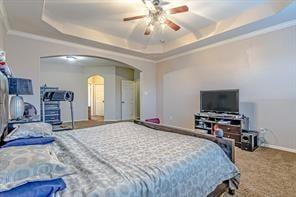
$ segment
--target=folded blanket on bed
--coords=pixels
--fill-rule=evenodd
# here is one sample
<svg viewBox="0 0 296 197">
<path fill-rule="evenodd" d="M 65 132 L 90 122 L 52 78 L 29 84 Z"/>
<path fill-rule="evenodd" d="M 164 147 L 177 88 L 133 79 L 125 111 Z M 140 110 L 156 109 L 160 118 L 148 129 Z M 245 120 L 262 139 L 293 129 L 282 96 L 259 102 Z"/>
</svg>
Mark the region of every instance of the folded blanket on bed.
<svg viewBox="0 0 296 197">
<path fill-rule="evenodd" d="M 0 197 L 30 197 L 51 197 L 55 196 L 56 192 L 60 191 L 66 188 L 66 185 L 63 179 L 59 178 L 57 179 L 45 181 L 41 181 L 29 182 L 7 191 L 1 192 L 0 193 Z"/>
<path fill-rule="evenodd" d="M 52 142 L 56 139 L 53 137 L 33 137 L 31 138 L 21 138 L 9 141 L 8 141 L 2 146 L 0 148 L 4 148 L 14 146 L 21 146 L 34 145 L 38 145 L 47 144 Z"/>
</svg>

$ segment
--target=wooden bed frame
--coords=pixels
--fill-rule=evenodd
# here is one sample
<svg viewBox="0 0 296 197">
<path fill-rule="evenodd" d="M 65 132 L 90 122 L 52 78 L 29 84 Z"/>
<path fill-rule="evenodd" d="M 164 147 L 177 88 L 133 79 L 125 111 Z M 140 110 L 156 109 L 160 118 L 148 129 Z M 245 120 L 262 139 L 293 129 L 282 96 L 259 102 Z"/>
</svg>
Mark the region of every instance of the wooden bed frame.
<svg viewBox="0 0 296 197">
<path fill-rule="evenodd" d="M 234 146 L 235 148 L 235 142 L 233 139 L 225 138 L 218 138 L 212 135 L 205 134 L 197 131 L 182 128 L 165 125 L 161 125 L 148 122 L 144 122 L 139 120 L 134 120 L 134 123 L 153 129 L 168 132 L 176 133 L 184 135 L 206 139 L 212 141 L 221 147 L 222 149 L 233 163 L 235 163 L 235 151 Z M 236 190 L 231 189 L 229 185 L 229 181 L 224 181 L 224 182 L 217 186 L 215 190 L 208 195 L 207 197 L 218 197 L 222 195 L 223 193 L 228 192 L 229 194 L 234 195 L 235 191 Z"/>
</svg>

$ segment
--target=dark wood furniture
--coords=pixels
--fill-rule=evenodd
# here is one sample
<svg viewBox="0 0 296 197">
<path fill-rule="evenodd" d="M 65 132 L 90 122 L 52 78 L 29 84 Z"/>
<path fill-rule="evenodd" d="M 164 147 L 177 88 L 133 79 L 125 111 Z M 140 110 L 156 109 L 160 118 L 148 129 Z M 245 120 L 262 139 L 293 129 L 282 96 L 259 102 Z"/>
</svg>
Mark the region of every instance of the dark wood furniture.
<svg viewBox="0 0 296 197">
<path fill-rule="evenodd" d="M 241 137 L 243 130 L 249 130 L 249 120 L 247 117 L 238 115 L 230 115 L 211 113 L 198 113 L 194 115 L 194 117 L 195 129 L 199 129 L 203 130 L 207 133 L 210 134 L 214 134 L 214 126 L 216 125 L 224 131 L 224 137 L 230 138 L 235 140 L 235 145 L 239 147 L 241 147 Z"/>
<path fill-rule="evenodd" d="M 234 164 L 235 162 L 235 158 L 234 141 L 233 139 L 221 138 L 217 138 L 214 136 L 209 134 L 205 134 L 197 131 L 187 129 L 176 127 L 164 125 L 155 124 L 153 123 L 140 121 L 138 120 L 134 120 L 135 123 L 152 129 L 159 130 L 167 132 L 171 132 L 189 136 L 201 138 L 206 139 L 212 141 L 221 147 L 222 149 Z M 232 195 L 235 193 L 235 190 L 231 189 L 229 185 L 229 181 L 225 181 L 217 186 L 214 191 L 210 193 L 207 197 L 220 197 L 223 193 L 227 192 Z"/>
</svg>

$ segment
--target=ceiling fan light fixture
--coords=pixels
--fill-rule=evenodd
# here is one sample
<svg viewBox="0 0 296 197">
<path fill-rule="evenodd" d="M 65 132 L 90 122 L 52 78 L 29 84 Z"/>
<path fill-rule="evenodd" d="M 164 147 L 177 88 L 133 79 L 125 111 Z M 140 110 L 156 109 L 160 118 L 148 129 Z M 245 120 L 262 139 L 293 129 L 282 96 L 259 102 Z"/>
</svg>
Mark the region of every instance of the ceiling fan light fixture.
<svg viewBox="0 0 296 197">
<path fill-rule="evenodd" d="M 145 30 L 144 35 L 150 35 L 153 30 L 154 30 L 154 25 L 161 26 L 162 29 L 165 29 L 165 25 L 169 27 L 175 31 L 177 31 L 181 29 L 181 27 L 172 21 L 169 16 L 170 15 L 181 13 L 188 12 L 189 10 L 188 6 L 184 5 L 182 6 L 176 7 L 166 10 L 164 10 L 162 6 L 164 2 L 165 3 L 167 4 L 166 2 L 158 0 L 142 0 L 146 7 L 146 9 L 147 13 L 145 15 L 141 15 L 130 17 L 124 18 L 123 21 L 128 21 L 140 19 L 144 19 L 147 26 L 146 26 Z"/>
<path fill-rule="evenodd" d="M 151 16 L 149 15 L 145 17 L 145 20 L 147 25 L 152 23 L 153 20 Z"/>
<path fill-rule="evenodd" d="M 149 25 L 149 30 L 152 32 L 154 29 L 154 25 L 152 24 Z"/>
<path fill-rule="evenodd" d="M 157 10 L 156 9 L 154 5 L 151 1 L 146 1 L 146 5 L 148 9 L 148 10 L 153 11 Z"/>
<path fill-rule="evenodd" d="M 158 17 L 158 21 L 162 24 L 164 24 L 166 20 L 166 16 L 162 15 Z"/>
</svg>

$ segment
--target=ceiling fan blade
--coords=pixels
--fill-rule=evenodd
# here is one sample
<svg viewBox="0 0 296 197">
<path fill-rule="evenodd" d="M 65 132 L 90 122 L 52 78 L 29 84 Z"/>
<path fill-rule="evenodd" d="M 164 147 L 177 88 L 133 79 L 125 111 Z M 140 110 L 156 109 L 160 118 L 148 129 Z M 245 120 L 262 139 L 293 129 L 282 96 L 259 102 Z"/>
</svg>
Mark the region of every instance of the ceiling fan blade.
<svg viewBox="0 0 296 197">
<path fill-rule="evenodd" d="M 145 15 L 138 15 L 140 16 L 128 17 L 123 19 L 123 21 L 137 20 L 138 19 L 144 18 L 147 16 Z"/>
<path fill-rule="evenodd" d="M 165 24 L 166 24 L 172 29 L 175 31 L 181 30 L 179 29 L 182 28 L 170 20 L 168 19 L 166 19 Z"/>
<path fill-rule="evenodd" d="M 184 6 L 176 7 L 168 10 L 169 14 L 175 14 L 184 12 L 188 12 L 189 11 L 189 7 L 185 5 Z"/>
<path fill-rule="evenodd" d="M 162 6 L 170 4 L 170 2 L 164 1 L 160 1 L 160 5 Z"/>
<path fill-rule="evenodd" d="M 150 35 L 151 34 L 151 30 L 149 26 L 147 26 L 145 31 L 144 35 Z"/>
</svg>

